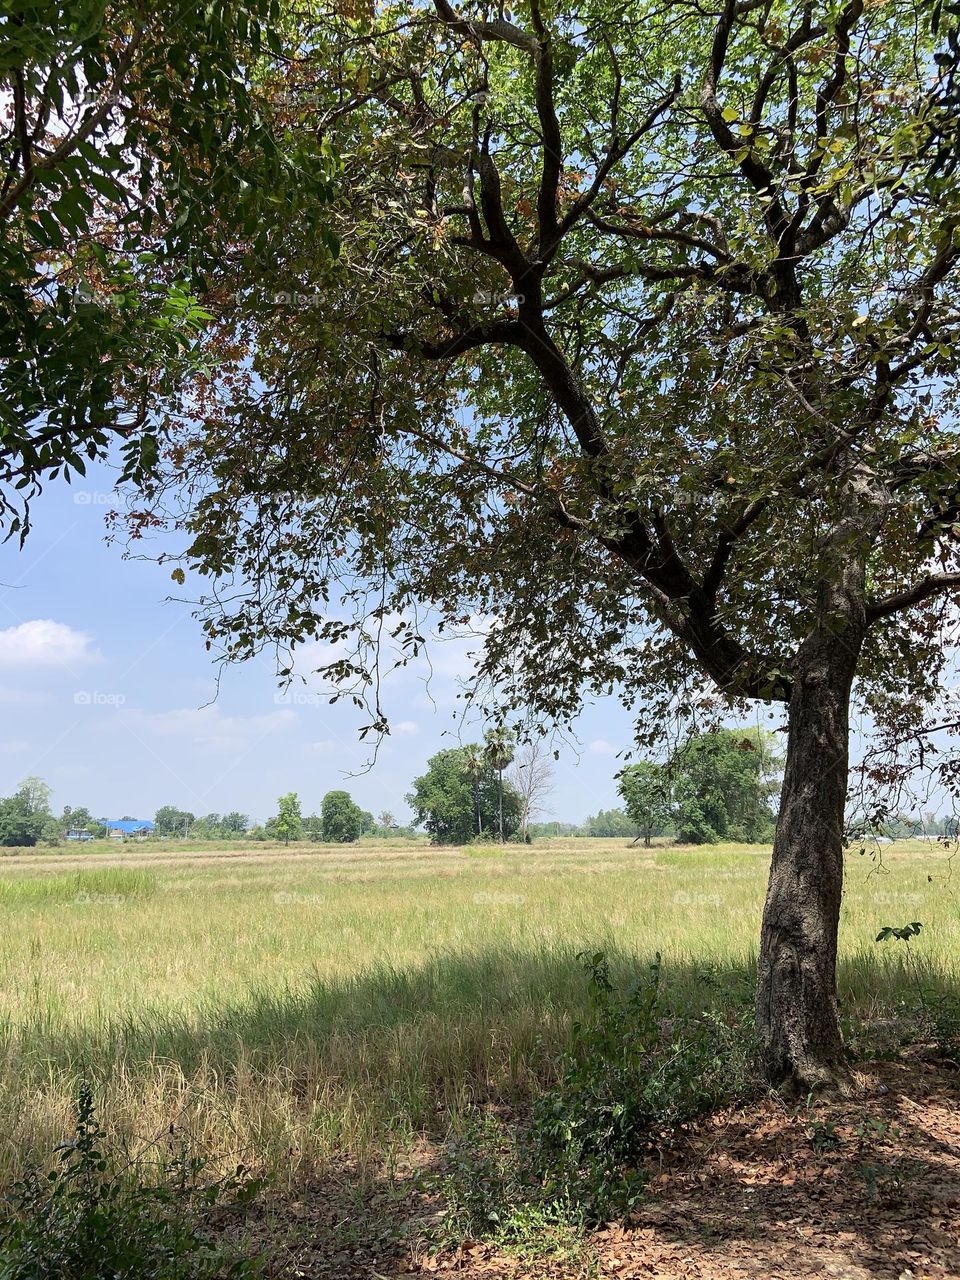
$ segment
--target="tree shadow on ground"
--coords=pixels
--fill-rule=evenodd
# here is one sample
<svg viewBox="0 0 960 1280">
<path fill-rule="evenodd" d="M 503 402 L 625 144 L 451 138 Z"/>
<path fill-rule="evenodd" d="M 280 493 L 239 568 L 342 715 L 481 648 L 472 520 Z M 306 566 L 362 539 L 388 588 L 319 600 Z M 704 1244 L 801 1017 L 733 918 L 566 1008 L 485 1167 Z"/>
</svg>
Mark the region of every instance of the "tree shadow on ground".
<svg viewBox="0 0 960 1280">
<path fill-rule="evenodd" d="M 596 948 L 585 941 L 583 948 L 556 946 L 479 948 L 457 952 L 433 950 L 424 938 L 425 961 L 402 968 L 381 963 L 365 968 L 362 955 L 345 957 L 345 964 L 358 972 L 338 979 L 306 974 L 297 986 L 274 986 L 268 978 L 242 999 L 223 1002 L 198 994 L 195 1009 L 187 1011 L 142 1007 L 114 1017 L 97 1017 L 92 1025 L 50 1026 L 44 1018 L 7 1031 L 23 1051 L 42 1057 L 47 1064 L 115 1062 L 120 1054 L 135 1060 L 153 1056 L 176 1062 L 187 1072 L 201 1059 L 231 1061 L 239 1047 L 264 1055 L 298 1037 L 319 1044 L 334 1035 L 357 1037 L 402 1029 L 427 1019 L 479 1020 L 491 1028 L 521 1012 L 540 1024 L 538 1032 L 557 1019 L 565 1023 L 586 1007 L 587 980 L 581 955 Z M 909 1033 L 910 1019 L 925 999 L 932 1008 L 959 1004 L 960 991 L 951 976 L 928 967 L 921 972 L 878 955 L 876 963 L 865 965 L 863 958 L 840 962 L 838 976 L 843 1014 L 858 1022 L 864 1015 L 893 1032 Z M 755 964 L 730 965 L 710 959 L 676 962 L 667 956 L 662 965 L 662 1002 L 667 1013 L 731 1003 L 741 1007 L 752 1004 Z M 648 972 L 656 953 L 627 951 L 602 942 L 615 980 L 624 985 Z"/>
<path fill-rule="evenodd" d="M 261 991 L 231 1006 L 208 1005 L 192 1018 L 143 1014 L 53 1039 L 40 1028 L 22 1038 L 16 1054 L 27 1071 L 33 1061 L 49 1080 L 82 1072 L 106 1080 L 119 1072 L 134 1090 L 140 1072 L 147 1081 L 160 1065 L 176 1067 L 190 1089 L 190 1073 L 205 1064 L 229 1099 L 243 1087 L 255 1094 L 265 1081 L 285 1094 L 292 1123 L 311 1123 L 318 1096 L 353 1090 L 353 1106 L 367 1108 L 408 1136 L 401 1164 L 386 1171 L 344 1159 L 328 1163 L 319 1181 L 305 1165 L 291 1181 L 292 1191 L 274 1192 L 241 1223 L 224 1229 L 250 1229 L 269 1255 L 271 1276 L 388 1276 L 447 1264 L 467 1275 L 513 1275 L 520 1263 L 480 1244 L 437 1260 L 419 1246 L 437 1203 L 418 1175 L 443 1159 L 441 1141 L 453 1106 L 521 1105 L 552 1074 L 571 1021 L 586 1010 L 586 976 L 573 948 L 532 951 L 504 949 L 433 955 L 411 969 L 374 969 L 338 982 L 312 980 L 296 991 Z M 712 1117 L 669 1158 L 633 1224 L 592 1238 L 601 1271 L 620 1275 L 758 1277 L 832 1275 L 854 1280 L 960 1276 L 960 1092 L 957 1074 L 915 1058 L 870 1064 L 863 1094 L 843 1102 L 792 1104 L 764 1097 L 747 1110 Z M 664 1013 L 713 1005 L 749 1008 L 753 976 L 750 967 L 726 968 L 689 963 L 664 966 Z M 862 1031 L 862 1039 L 895 1050 L 914 1030 L 919 998 L 909 971 L 886 985 L 886 1003 L 865 1002 L 879 1026 Z M 950 979 L 925 973 L 923 998 L 938 1008 L 958 998 Z M 862 961 L 840 976 L 846 1011 L 854 1014 L 864 978 Z M 620 981 L 645 972 L 653 957 L 612 954 L 613 972 Z M 551 1274 L 574 1276 L 553 1260 Z M 289 1132 L 291 1163 L 298 1134 Z"/>
<path fill-rule="evenodd" d="M 788 1105 L 773 1097 L 707 1118 L 665 1160 L 629 1223 L 608 1226 L 587 1236 L 578 1252 L 510 1253 L 481 1241 L 467 1240 L 455 1247 L 436 1247 L 442 1204 L 420 1175 L 443 1166 L 443 1150 L 425 1139 L 391 1175 L 356 1182 L 346 1166 L 289 1198 L 259 1207 L 245 1224 L 268 1259 L 268 1277 L 355 1280 L 443 1272 L 474 1280 L 492 1276 L 581 1280 L 584 1276 L 656 1277 L 660 1280 L 790 1280 L 828 1276 L 843 1280 L 951 1280 L 960 1274 L 960 1076 L 955 1070 L 908 1055 L 901 1060 L 864 1064 L 860 1092 L 851 1099 Z"/>
<path fill-rule="evenodd" d="M 841 1101 L 816 1100 L 790 1109 L 771 1097 L 740 1113 L 722 1113 L 705 1122 L 679 1161 L 654 1181 L 650 1197 L 626 1233 L 630 1252 L 655 1260 L 659 1250 L 669 1259 L 694 1251 L 699 1269 L 676 1274 L 781 1277 L 834 1275 L 852 1280 L 885 1280 L 926 1276 L 932 1280 L 960 1275 L 960 1075 L 956 1070 L 906 1054 L 901 1060 L 862 1064 L 862 1089 L 855 1097 Z"/>
</svg>

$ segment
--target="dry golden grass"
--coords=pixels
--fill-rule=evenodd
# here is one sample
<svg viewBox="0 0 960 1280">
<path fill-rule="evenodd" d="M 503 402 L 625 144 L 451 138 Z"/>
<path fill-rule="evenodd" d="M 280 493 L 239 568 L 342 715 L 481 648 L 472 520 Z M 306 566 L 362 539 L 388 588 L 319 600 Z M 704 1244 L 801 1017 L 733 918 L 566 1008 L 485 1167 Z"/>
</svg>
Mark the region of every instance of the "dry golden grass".
<svg viewBox="0 0 960 1280">
<path fill-rule="evenodd" d="M 769 850 L 731 845 L 705 849 L 630 848 L 623 841 L 558 840 L 533 846 L 465 852 L 414 844 L 171 849 L 165 845 L 124 846 L 94 853 L 31 851 L 0 860 L 0 1004 L 5 1043 L 0 1068 L 0 1181 L 64 1136 L 78 1080 L 91 1079 L 111 1134 L 135 1145 L 174 1127 L 169 1145 L 185 1142 L 217 1163 L 262 1165 L 295 1182 L 343 1153 L 374 1164 L 423 1128 L 442 1128 L 459 1109 L 483 1098 L 522 1099 L 552 1074 L 571 1020 L 585 1007 L 578 951 L 604 948 L 622 973 L 662 952 L 668 1001 L 681 1005 L 713 998 L 748 999 Z M 955 986 L 960 968 L 960 915 L 950 856 L 933 844 L 906 842 L 883 850 L 883 863 L 851 855 L 842 925 L 844 1009 L 868 1020 L 913 1000 L 916 981 Z M 909 946 L 873 943 L 880 926 L 922 920 L 922 936 Z"/>
</svg>

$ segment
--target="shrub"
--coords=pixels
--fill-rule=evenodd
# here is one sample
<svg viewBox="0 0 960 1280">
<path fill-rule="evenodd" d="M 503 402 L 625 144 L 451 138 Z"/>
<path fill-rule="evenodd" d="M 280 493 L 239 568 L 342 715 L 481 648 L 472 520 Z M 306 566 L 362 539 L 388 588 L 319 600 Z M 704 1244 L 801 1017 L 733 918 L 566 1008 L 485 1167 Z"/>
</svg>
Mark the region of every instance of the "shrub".
<svg viewBox="0 0 960 1280">
<path fill-rule="evenodd" d="M 661 1007 L 661 971 L 659 954 L 646 975 L 622 993 L 613 985 L 606 956 L 598 952 L 581 956 L 587 975 L 592 1017 L 575 1026 L 559 1083 L 535 1104 L 533 1118 L 533 1137 L 547 1191 L 581 1206 L 588 1220 L 597 1221 L 629 1211 L 648 1179 L 643 1163 L 658 1150 L 674 1143 L 690 1122 L 753 1088 L 753 1038 L 746 1017 L 736 1012 L 726 1017 L 714 1010 L 664 1019 Z"/>
<path fill-rule="evenodd" d="M 465 1234 L 491 1235 L 513 1244 L 534 1222 L 540 1231 L 555 1232 L 559 1224 L 580 1228 L 628 1215 L 648 1181 L 652 1155 L 675 1143 L 692 1121 L 723 1104 L 753 1092 L 757 1082 L 755 1042 L 749 1013 L 737 1005 L 727 1015 L 712 1009 L 665 1018 L 661 1006 L 661 976 L 659 955 L 645 976 L 625 991 L 615 988 L 605 956 L 600 952 L 581 955 L 587 975 L 591 1010 L 589 1019 L 575 1025 L 558 1082 L 535 1103 L 528 1127 L 512 1131 L 490 1119 L 472 1129 L 455 1145 L 441 1189 L 450 1207 L 448 1220 Z"/>
<path fill-rule="evenodd" d="M 79 1091 L 74 1139 L 58 1148 L 59 1165 L 44 1178 L 35 1172 L 14 1187 L 0 1225 L 0 1280 L 237 1280 L 262 1274 L 261 1264 L 219 1244 L 201 1225 L 202 1211 L 228 1196 L 235 1202 L 251 1198 L 257 1185 L 244 1178 L 242 1169 L 234 1179 L 199 1185 L 200 1162 L 179 1162 L 160 1182 L 147 1184 L 129 1173 L 111 1173 L 101 1147 L 102 1136 L 88 1085 Z"/>
<path fill-rule="evenodd" d="M 537 1162 L 522 1135 L 490 1114 L 469 1116 L 454 1142 L 450 1144 L 444 1172 L 436 1187 L 446 1208 L 442 1224 L 440 1244 L 454 1245 L 466 1238 L 492 1239 L 516 1253 L 534 1252 L 538 1255 L 570 1249 L 585 1220 L 578 1206 L 551 1199 L 537 1173 Z"/>
</svg>

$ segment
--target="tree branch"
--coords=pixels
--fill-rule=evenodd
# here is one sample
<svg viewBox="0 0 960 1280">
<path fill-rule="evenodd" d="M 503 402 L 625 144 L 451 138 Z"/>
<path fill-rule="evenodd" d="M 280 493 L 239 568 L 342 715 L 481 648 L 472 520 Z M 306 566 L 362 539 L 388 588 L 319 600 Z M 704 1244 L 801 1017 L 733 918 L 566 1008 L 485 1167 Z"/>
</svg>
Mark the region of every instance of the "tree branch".
<svg viewBox="0 0 960 1280">
<path fill-rule="evenodd" d="M 960 590 L 960 572 L 954 572 L 927 576 L 911 586 L 899 592 L 867 604 L 867 621 L 872 622 L 910 608 L 935 595 L 955 590 Z"/>
<path fill-rule="evenodd" d="M 391 350 L 415 354 L 431 362 L 453 359 L 469 351 L 485 345 L 502 344 L 521 346 L 524 335 L 524 329 L 517 320 L 500 320 L 476 324 L 442 341 L 436 342 L 418 338 L 414 335 L 392 332 L 384 334 L 384 339 Z"/>
<path fill-rule="evenodd" d="M 726 0 L 722 16 L 716 28 L 708 66 L 701 90 L 701 105 L 714 139 L 727 156 L 732 158 L 746 149 L 746 153 L 737 163 L 740 171 L 757 194 L 761 196 L 764 204 L 764 218 L 769 232 L 778 246 L 791 224 L 780 198 L 774 192 L 774 177 L 771 171 L 759 161 L 746 140 L 734 136 L 723 114 L 717 98 L 717 90 L 722 73 L 730 38 L 739 7 L 734 0 Z"/>
<path fill-rule="evenodd" d="M 534 37 L 511 22 L 501 18 L 491 21 L 479 21 L 466 19 L 460 16 L 447 0 L 433 0 L 439 17 L 444 23 L 457 33 L 471 37 L 478 43 L 483 41 L 502 42 L 535 53 L 537 48 L 537 41 Z"/>
<path fill-rule="evenodd" d="M 537 199 L 539 238 L 538 256 L 542 259 L 547 249 L 557 237 L 559 187 L 563 164 L 561 132 L 554 97 L 552 52 L 549 39 L 540 14 L 538 0 L 531 0 L 531 12 L 537 36 L 535 104 L 540 125 L 543 148 L 541 175 Z"/>
</svg>

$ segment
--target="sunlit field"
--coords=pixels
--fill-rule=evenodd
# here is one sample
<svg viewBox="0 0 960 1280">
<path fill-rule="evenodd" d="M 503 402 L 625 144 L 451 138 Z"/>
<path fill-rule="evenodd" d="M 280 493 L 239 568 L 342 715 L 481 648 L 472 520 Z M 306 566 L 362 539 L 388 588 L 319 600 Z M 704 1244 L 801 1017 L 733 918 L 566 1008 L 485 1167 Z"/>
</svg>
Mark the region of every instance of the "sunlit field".
<svg viewBox="0 0 960 1280">
<path fill-rule="evenodd" d="M 717 999 L 749 1000 L 768 850 L 752 847 L 633 849 L 620 840 L 556 840 L 528 848 L 449 850 L 420 845 L 233 847 L 190 852 L 154 844 L 102 850 L 27 851 L 0 859 L 0 1007 L 4 1031 L 0 1089 L 1 1179 L 64 1137 L 79 1080 L 92 1081 L 106 1128 L 133 1147 L 165 1135 L 155 1151 L 189 1149 L 221 1167 L 241 1161 L 293 1182 L 315 1175 L 341 1156 L 373 1169 L 424 1132 L 443 1132 L 469 1104 L 490 1100 L 520 1105 L 554 1072 L 570 1022 L 584 1011 L 585 985 L 577 952 L 602 948 L 625 978 L 662 953 L 666 1003 L 685 1007 Z M 911 1015 L 918 987 L 955 988 L 960 970 L 960 870 L 934 842 L 883 846 L 882 858 L 850 854 L 842 926 L 842 1010 L 853 1033 Z M 914 942 L 874 942 L 879 928 L 917 920 L 924 928 Z"/>
</svg>

